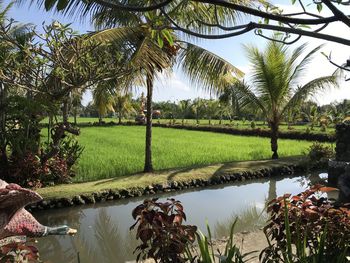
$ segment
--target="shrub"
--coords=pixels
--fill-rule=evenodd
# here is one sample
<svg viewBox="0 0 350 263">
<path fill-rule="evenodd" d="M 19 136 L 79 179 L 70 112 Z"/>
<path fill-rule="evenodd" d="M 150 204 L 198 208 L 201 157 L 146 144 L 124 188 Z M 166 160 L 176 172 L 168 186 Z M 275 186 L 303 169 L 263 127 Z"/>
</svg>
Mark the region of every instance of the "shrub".
<svg viewBox="0 0 350 263">
<path fill-rule="evenodd" d="M 251 121 L 251 128 L 254 129 L 256 128 L 256 125 L 254 121 Z"/>
<path fill-rule="evenodd" d="M 273 200 L 268 205 L 267 210 L 270 215 L 269 224 L 263 229 L 269 242 L 269 246 L 262 251 L 260 258 L 263 262 L 323 262 L 327 263 L 336 262 L 346 262 L 347 251 L 350 243 L 350 212 L 349 207 L 336 207 L 328 201 L 329 200 L 320 193 L 331 191 L 336 189 L 317 185 L 295 196 L 288 194 Z"/>
<path fill-rule="evenodd" d="M 183 211 L 183 207 L 180 202 L 169 198 L 167 202 L 157 202 L 157 198 L 150 200 L 146 200 L 140 205 L 133 210 L 132 215 L 136 222 L 130 229 L 134 229 L 137 225 L 136 239 L 140 239 L 142 243 L 134 251 L 140 251 L 136 260 L 151 258 L 158 262 L 159 259 L 162 262 L 186 262 L 187 258 L 185 254 L 187 246 L 195 241 L 196 226 L 188 225 L 182 225 L 182 221 L 186 220 L 186 216 Z"/>
<path fill-rule="evenodd" d="M 0 247 L 0 262 L 8 263 L 13 262 L 19 262 L 36 263 L 41 262 L 39 258 L 39 253 L 36 247 L 35 246 L 23 243 L 12 243 Z"/>
<path fill-rule="evenodd" d="M 334 157 L 335 153 L 332 147 L 316 142 L 317 143 L 314 143 L 310 146 L 308 154 L 309 159 L 312 163 L 324 161 L 328 161 L 330 159 Z"/>
<path fill-rule="evenodd" d="M 53 154 L 43 161 L 43 156 L 45 156 L 52 150 L 51 146 L 43 145 L 45 149 L 41 149 L 41 154 L 35 154 L 29 150 L 26 154 L 19 156 L 12 156 L 8 161 L 8 166 L 2 171 L 0 171 L 0 176 L 5 180 L 12 183 L 17 183 L 23 187 L 32 188 L 38 188 L 54 184 L 69 183 L 75 174 L 72 168 L 82 153 L 83 149 L 73 137 L 67 137 L 61 141 L 60 141 L 57 154 Z"/>
</svg>

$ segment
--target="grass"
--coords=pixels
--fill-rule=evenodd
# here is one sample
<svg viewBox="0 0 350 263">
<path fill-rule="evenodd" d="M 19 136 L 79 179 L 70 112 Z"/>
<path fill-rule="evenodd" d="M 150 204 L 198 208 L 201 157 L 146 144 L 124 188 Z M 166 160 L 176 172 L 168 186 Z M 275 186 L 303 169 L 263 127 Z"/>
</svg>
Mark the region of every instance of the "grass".
<svg viewBox="0 0 350 263">
<path fill-rule="evenodd" d="M 141 173 L 125 176 L 120 176 L 115 178 L 99 180 L 90 182 L 67 184 L 60 185 L 38 189 L 37 192 L 45 198 L 50 199 L 50 198 L 71 197 L 82 194 L 87 194 L 109 189 L 116 189 L 114 190 L 129 188 L 145 187 L 154 184 L 162 184 L 171 181 L 187 181 L 195 179 L 200 179 L 207 180 L 213 177 L 225 174 L 231 174 L 236 172 L 253 171 L 269 168 L 295 164 L 303 160 L 301 157 L 289 157 L 276 160 L 268 160 L 252 161 L 238 162 L 222 163 L 195 168 L 176 169 L 166 170 L 150 173 Z"/>
<path fill-rule="evenodd" d="M 207 132 L 194 131 L 159 128 L 153 127 L 153 155 L 154 169 L 159 170 L 186 167 L 198 167 L 211 164 L 236 161 L 269 159 L 271 155 L 269 138 L 235 136 L 231 135 Z M 74 182 L 89 181 L 115 177 L 137 173 L 142 171 L 144 162 L 145 131 L 145 127 L 141 126 L 115 126 L 111 127 L 90 127 L 81 129 L 81 134 L 78 138 L 79 141 L 85 148 L 77 167 L 78 176 L 74 178 Z M 312 143 L 307 141 L 285 140 L 280 139 L 279 142 L 279 153 L 281 157 L 286 156 L 293 156 L 303 154 Z M 43 129 L 43 135 L 47 131 Z"/>
</svg>

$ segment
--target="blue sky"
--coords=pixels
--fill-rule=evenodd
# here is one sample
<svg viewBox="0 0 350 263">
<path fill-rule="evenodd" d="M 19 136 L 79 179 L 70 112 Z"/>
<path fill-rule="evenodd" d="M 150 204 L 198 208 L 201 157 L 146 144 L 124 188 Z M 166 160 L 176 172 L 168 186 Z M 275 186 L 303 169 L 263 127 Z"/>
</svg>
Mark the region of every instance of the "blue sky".
<svg viewBox="0 0 350 263">
<path fill-rule="evenodd" d="M 242 48 L 243 44 L 253 44 L 263 48 L 265 44 L 265 40 L 260 37 L 254 35 L 254 32 L 236 37 L 222 40 L 198 41 L 197 44 L 224 58 L 235 66 L 239 68 L 246 73 L 246 77 L 249 82 L 249 63 Z M 174 70 L 170 77 L 161 76 L 155 86 L 154 101 L 166 100 L 177 101 L 183 99 L 202 97 L 209 97 L 209 94 L 198 88 L 193 87 L 187 78 L 178 70 Z M 63 23 L 72 23 L 72 27 L 76 30 L 82 33 L 93 29 L 88 20 L 82 22 L 77 19 L 65 17 L 53 12 L 47 12 L 40 10 L 35 6 L 29 7 L 27 4 L 20 7 L 15 5 L 10 12 L 9 16 L 22 23 L 33 23 L 40 29 L 42 22 L 50 23 L 54 20 L 58 20 Z M 341 88 L 317 94 L 313 99 L 322 104 L 329 103 L 333 101 L 340 101 L 346 98 L 350 99 L 350 82 L 341 82 Z M 319 76 L 330 74 L 335 70 L 322 55 L 319 55 L 311 65 L 301 85 L 311 79 Z M 333 59 L 342 63 L 350 56 L 350 47 L 332 43 L 327 43 L 323 51 L 327 54 L 331 52 Z M 340 24 L 334 24 L 325 32 L 331 32 L 335 35 L 346 36 L 350 36 L 350 29 Z M 311 48 L 326 42 L 319 40 L 303 37 L 295 46 L 299 45 L 303 42 L 308 42 Z M 281 6 L 284 10 L 293 11 L 296 7 L 289 5 L 289 2 L 283 1 L 278 1 L 277 4 Z M 84 97 L 85 103 L 91 99 L 91 95 L 87 93 Z M 139 89 L 136 93 L 140 93 L 143 89 Z M 5 0 L 4 4 L 9 3 L 9 0 Z"/>
</svg>

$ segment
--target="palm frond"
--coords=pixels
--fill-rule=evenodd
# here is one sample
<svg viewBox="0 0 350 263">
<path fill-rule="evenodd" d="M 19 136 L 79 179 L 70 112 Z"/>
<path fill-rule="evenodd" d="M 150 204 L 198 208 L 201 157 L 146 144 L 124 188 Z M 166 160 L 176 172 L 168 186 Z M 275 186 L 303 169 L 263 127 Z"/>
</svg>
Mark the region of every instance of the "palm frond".
<svg viewBox="0 0 350 263">
<path fill-rule="evenodd" d="M 309 82 L 303 86 L 298 88 L 295 92 L 294 94 L 287 104 L 286 104 L 281 112 L 281 116 L 283 114 L 291 108 L 295 107 L 296 106 L 301 102 L 307 99 L 308 96 L 313 94 L 317 91 L 320 91 L 328 89 L 332 87 L 338 87 L 338 79 L 336 76 L 332 75 L 330 76 L 326 76 L 314 79 Z"/>
<path fill-rule="evenodd" d="M 222 58 L 216 55 L 211 52 L 200 47 L 183 41 L 182 46 L 183 47 L 180 51 L 178 61 L 181 68 L 193 83 L 198 86 L 210 91 L 216 91 L 221 90 L 228 84 L 221 80 L 226 76 L 234 76 L 235 78 L 239 78 L 243 77 L 244 73 L 240 70 Z"/>
<path fill-rule="evenodd" d="M 293 83 L 293 82 L 297 81 L 299 77 L 304 71 L 314 58 L 314 55 L 325 45 L 320 45 L 310 51 L 300 62 L 299 64 L 295 66 L 294 70 L 290 77 L 289 81 L 292 85 Z M 293 62 L 294 63 L 301 55 L 306 48 L 307 46 L 307 44 L 303 44 L 294 51 L 292 57 L 291 62 Z"/>
</svg>

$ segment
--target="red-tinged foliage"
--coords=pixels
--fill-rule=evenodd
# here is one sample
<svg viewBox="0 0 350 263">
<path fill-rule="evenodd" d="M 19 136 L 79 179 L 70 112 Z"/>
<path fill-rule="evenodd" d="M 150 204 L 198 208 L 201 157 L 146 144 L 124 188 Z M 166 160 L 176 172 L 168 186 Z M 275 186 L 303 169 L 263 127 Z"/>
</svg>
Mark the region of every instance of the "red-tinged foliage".
<svg viewBox="0 0 350 263">
<path fill-rule="evenodd" d="M 0 248 L 0 262 L 3 263 L 24 262 L 32 263 L 36 263 L 41 262 L 39 258 L 39 253 L 38 249 L 34 246 L 23 243 L 10 243 L 12 244 L 5 245 Z"/>
<path fill-rule="evenodd" d="M 325 187 L 321 185 L 315 185 L 309 189 L 295 196 L 285 195 L 277 198 L 268 203 L 267 211 L 271 215 L 268 224 L 264 229 L 266 235 L 276 249 L 280 251 L 286 251 L 287 244 L 286 207 L 287 207 L 288 222 L 291 234 L 291 243 L 294 245 L 300 244 L 306 241 L 306 247 L 310 254 L 316 254 L 320 246 L 320 234 L 326 231 L 324 247 L 324 256 L 330 258 L 343 252 L 350 243 L 350 204 L 345 204 L 340 207 L 336 206 L 327 199 L 323 193 L 337 189 L 330 187 Z M 271 251 L 271 247 L 265 249 L 265 253 Z"/>
<path fill-rule="evenodd" d="M 42 164 L 37 156 L 30 152 L 28 152 L 24 158 L 15 159 L 11 159 L 9 163 L 10 163 L 9 173 L 4 179 L 9 182 L 15 182 L 23 187 L 32 188 L 39 188 L 46 185 L 50 183 L 67 183 L 70 179 L 70 172 L 67 163 L 66 159 L 58 156 L 53 157 L 49 159 L 46 163 Z"/>
<path fill-rule="evenodd" d="M 183 207 L 180 202 L 173 199 L 168 199 L 165 203 L 157 202 L 157 198 L 150 200 L 146 200 L 140 205 L 133 210 L 132 215 L 136 222 L 130 229 L 137 227 L 136 238 L 141 240 L 142 243 L 134 250 L 140 252 L 137 256 L 137 261 L 148 258 L 153 258 L 157 263 L 159 259 L 162 262 L 186 262 L 186 258 L 184 254 L 187 246 L 195 241 L 195 233 L 198 227 L 189 225 L 182 225 L 183 221 L 186 220 L 186 216 L 183 210 Z"/>
</svg>

